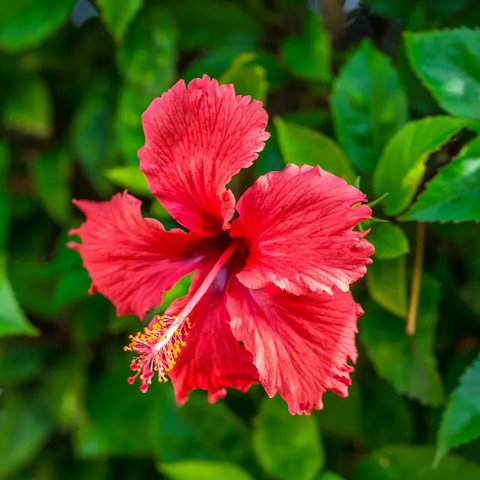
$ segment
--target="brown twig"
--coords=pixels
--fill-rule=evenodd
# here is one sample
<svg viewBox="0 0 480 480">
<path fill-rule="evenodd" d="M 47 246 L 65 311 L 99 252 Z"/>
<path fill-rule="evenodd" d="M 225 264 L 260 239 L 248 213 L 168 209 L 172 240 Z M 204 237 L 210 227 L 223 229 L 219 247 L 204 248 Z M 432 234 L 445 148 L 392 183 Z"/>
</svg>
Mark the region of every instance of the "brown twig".
<svg viewBox="0 0 480 480">
<path fill-rule="evenodd" d="M 407 335 L 413 335 L 416 330 L 416 326 L 418 309 L 422 278 L 425 241 L 425 222 L 418 222 L 416 229 L 416 244 L 415 251 L 414 266 L 410 296 L 410 300 L 406 328 Z"/>
</svg>

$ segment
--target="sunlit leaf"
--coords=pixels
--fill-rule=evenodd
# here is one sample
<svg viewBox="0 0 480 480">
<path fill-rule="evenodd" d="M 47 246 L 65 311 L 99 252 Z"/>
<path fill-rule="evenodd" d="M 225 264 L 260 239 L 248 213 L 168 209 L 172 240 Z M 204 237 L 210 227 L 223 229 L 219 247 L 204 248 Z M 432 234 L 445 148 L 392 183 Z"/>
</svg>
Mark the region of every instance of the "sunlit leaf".
<svg viewBox="0 0 480 480">
<path fill-rule="evenodd" d="M 361 172 L 372 173 L 384 147 L 390 138 L 407 120 L 407 101 L 397 73 L 388 58 L 373 46 L 370 40 L 365 40 L 345 65 L 335 83 L 331 103 L 335 129 L 337 137 L 349 156 L 352 162 Z"/>
<path fill-rule="evenodd" d="M 425 190 L 421 193 L 416 201 L 401 219 L 434 222 L 459 221 L 480 221 L 480 136 L 466 146 L 449 164 L 442 168 L 432 180 L 428 182 Z"/>
<path fill-rule="evenodd" d="M 413 68 L 424 84 L 443 108 L 454 116 L 480 119 L 480 31 L 476 29 L 459 28 L 454 30 L 447 30 L 413 33 L 407 33 L 405 37 L 408 54 Z"/>
<path fill-rule="evenodd" d="M 104 176 L 110 180 L 111 182 L 119 187 L 128 189 L 132 194 L 147 196 L 151 196 L 151 193 L 144 175 L 140 170 L 138 166 L 132 165 L 128 165 L 126 166 L 121 166 L 110 168 L 104 172 Z"/>
<path fill-rule="evenodd" d="M 386 259 L 374 259 L 373 265 L 369 265 L 366 278 L 367 287 L 371 297 L 380 305 L 389 311 L 400 317 L 405 317 L 407 310 L 407 287 L 406 264 L 405 256 L 399 256 L 395 258 Z"/>
<path fill-rule="evenodd" d="M 175 463 L 165 463 L 161 465 L 161 469 L 166 475 L 168 479 L 175 480 L 208 480 L 217 479 L 240 480 L 254 480 L 251 476 L 235 464 L 229 463 L 206 461 L 184 461 Z"/>
<path fill-rule="evenodd" d="M 403 230 L 397 225 L 390 223 L 378 223 L 373 226 L 371 231 L 368 236 L 368 240 L 375 246 L 375 257 L 379 259 L 389 259 L 398 257 L 404 255 L 409 252 L 409 242 L 407 237 Z"/>
<path fill-rule="evenodd" d="M 308 81 L 313 81 L 328 82 L 331 78 L 331 53 L 330 40 L 321 20 L 315 13 L 309 12 L 306 19 L 305 29 L 302 36 L 294 37 L 288 37 L 282 47 L 286 65 L 291 72 L 296 76 Z"/>
<path fill-rule="evenodd" d="M 348 183 L 353 183 L 356 176 L 351 164 L 340 147 L 330 138 L 320 133 L 308 128 L 284 121 L 279 117 L 275 117 L 275 126 L 277 130 L 279 143 L 282 155 L 286 163 L 292 163 L 298 165 L 318 165 L 323 169 L 335 175 L 343 177 Z"/>
<path fill-rule="evenodd" d="M 35 46 L 41 42 L 58 28 L 66 19 L 75 4 L 75 0 L 50 0 L 46 9 L 44 3 L 36 0 L 19 0 L 13 3 L 6 1 L 0 3 L 0 48 L 14 52 Z"/>
<path fill-rule="evenodd" d="M 234 84 L 236 94 L 243 95 L 248 95 L 255 99 L 265 103 L 268 89 L 268 83 L 266 79 L 266 73 L 265 68 L 257 63 L 255 54 L 246 53 L 237 57 L 228 69 L 223 74 L 219 80 L 221 83 Z"/>
<path fill-rule="evenodd" d="M 448 450 L 468 442 L 480 436 L 480 404 L 478 400 L 480 397 L 480 358 L 477 358 L 468 368 L 462 376 L 457 387 L 452 393 L 448 401 L 446 409 L 443 414 L 438 435 L 438 445 L 435 460 L 437 465 Z"/>
<path fill-rule="evenodd" d="M 8 279 L 6 275 L 5 261 L 5 257 L 0 254 L 0 336 L 21 335 L 35 335 L 37 331 L 28 321 L 25 315 L 18 304 L 17 300 Z"/>
<path fill-rule="evenodd" d="M 377 165 L 374 173 L 373 184 L 376 195 L 381 195 L 388 192 L 389 194 L 382 203 L 385 212 L 389 215 L 396 215 L 406 208 L 413 199 L 415 193 L 421 182 L 426 169 L 426 161 L 429 155 L 436 151 L 461 129 L 468 125 L 470 121 L 442 116 L 430 117 L 410 122 L 395 134 L 387 144 Z"/>
</svg>

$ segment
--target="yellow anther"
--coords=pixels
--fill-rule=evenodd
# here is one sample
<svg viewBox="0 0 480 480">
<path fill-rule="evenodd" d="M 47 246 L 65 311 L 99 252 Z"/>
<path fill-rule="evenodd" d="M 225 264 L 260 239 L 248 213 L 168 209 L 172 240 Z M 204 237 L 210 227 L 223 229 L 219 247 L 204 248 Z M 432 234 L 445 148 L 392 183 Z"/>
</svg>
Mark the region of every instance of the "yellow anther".
<svg viewBox="0 0 480 480">
<path fill-rule="evenodd" d="M 156 375 L 159 382 L 167 382 L 166 374 L 171 371 L 181 350 L 187 344 L 182 338 L 187 335 L 187 331 L 190 327 L 190 321 L 186 318 L 164 315 L 154 317 L 154 321 L 149 326 L 144 328 L 142 332 L 138 332 L 135 336 L 131 335 L 129 337 L 131 341 L 128 346 L 124 347 L 125 351 L 135 352 L 136 355 L 131 362 L 131 369 L 136 373 L 129 379 L 129 383 L 133 383 L 136 378 L 140 376 L 141 382 L 141 391 L 146 392 L 152 381 L 152 377 Z"/>
</svg>

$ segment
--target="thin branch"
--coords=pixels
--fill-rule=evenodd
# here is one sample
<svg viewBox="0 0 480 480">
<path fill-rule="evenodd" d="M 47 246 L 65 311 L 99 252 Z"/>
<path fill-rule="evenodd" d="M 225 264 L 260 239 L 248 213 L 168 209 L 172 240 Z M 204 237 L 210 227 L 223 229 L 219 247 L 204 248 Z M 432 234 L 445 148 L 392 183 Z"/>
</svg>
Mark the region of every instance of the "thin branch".
<svg viewBox="0 0 480 480">
<path fill-rule="evenodd" d="M 425 242 L 425 222 L 418 222 L 416 229 L 416 242 L 413 274 L 408 315 L 407 319 L 406 330 L 407 334 L 412 335 L 416 332 L 416 326 L 421 285 L 422 279 Z"/>
</svg>

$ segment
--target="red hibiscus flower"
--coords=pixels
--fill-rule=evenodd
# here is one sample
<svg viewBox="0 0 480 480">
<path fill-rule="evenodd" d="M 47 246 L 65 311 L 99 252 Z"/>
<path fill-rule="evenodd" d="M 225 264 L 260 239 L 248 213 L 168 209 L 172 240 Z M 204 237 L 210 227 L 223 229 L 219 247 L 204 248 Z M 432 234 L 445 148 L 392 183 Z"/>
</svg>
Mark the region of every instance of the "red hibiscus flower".
<svg viewBox="0 0 480 480">
<path fill-rule="evenodd" d="M 236 173 L 253 163 L 269 135 L 266 131 L 267 115 L 260 102 L 236 95 L 232 85 L 221 85 L 205 76 L 186 85 L 181 80 L 148 107 L 142 118 L 146 141 L 139 153 L 141 168 L 153 193 L 178 223 L 187 228 L 166 231 L 159 221 L 141 216 L 141 202 L 125 192 L 105 202 L 73 201 L 86 214 L 86 221 L 72 233 L 81 236 L 82 244 L 69 244 L 79 251 L 92 280 L 92 291 L 98 291 L 115 304 L 119 315 L 133 313 L 144 319 L 147 311 L 161 304 L 163 293 L 189 272 L 195 271 L 189 294 L 172 304 L 164 316 L 156 316 L 143 331 L 132 337 L 127 349 L 134 352 L 131 383 L 139 376 L 144 393 L 155 377 L 161 381 L 172 378 L 178 404 L 184 404 L 191 389 L 206 389 L 210 402 L 225 397 L 227 386 L 246 391 L 251 384 L 260 382 L 270 397 L 278 392 L 286 401 L 291 413 L 308 413 L 322 407 L 322 394 L 329 389 L 345 397 L 357 354 L 355 345 L 356 323 L 362 309 L 352 299 L 348 286 L 365 274 L 373 248 L 354 227 L 372 215 L 364 194 L 337 177 L 317 167 L 288 165 L 284 170 L 271 172 L 257 179 L 236 203 L 233 193 L 225 187 Z"/>
</svg>

